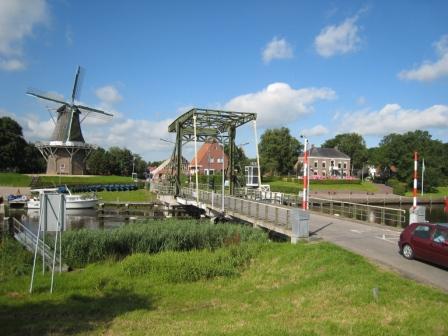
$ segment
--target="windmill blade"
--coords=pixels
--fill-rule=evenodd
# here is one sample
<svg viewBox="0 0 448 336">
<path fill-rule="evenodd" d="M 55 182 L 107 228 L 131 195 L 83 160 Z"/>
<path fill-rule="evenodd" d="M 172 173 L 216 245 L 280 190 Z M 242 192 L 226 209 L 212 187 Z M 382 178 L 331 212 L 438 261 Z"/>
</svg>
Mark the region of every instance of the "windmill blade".
<svg viewBox="0 0 448 336">
<path fill-rule="evenodd" d="M 48 94 L 34 89 L 30 89 L 26 91 L 26 94 L 42 99 L 51 101 L 59 104 L 68 105 L 68 103 L 62 100 L 52 97 Z"/>
<path fill-rule="evenodd" d="M 76 107 L 80 109 L 90 113 L 90 112 L 99 114 L 110 117 L 114 117 L 112 116 L 114 115 L 101 110 L 92 108 L 86 106 L 80 105 L 76 105 Z"/>
<path fill-rule="evenodd" d="M 71 99 L 72 99 L 72 106 L 74 103 L 74 101 L 78 99 L 80 94 L 80 90 L 84 75 L 84 69 L 79 66 L 78 67 L 75 77 L 74 85 L 73 87 Z"/>
</svg>

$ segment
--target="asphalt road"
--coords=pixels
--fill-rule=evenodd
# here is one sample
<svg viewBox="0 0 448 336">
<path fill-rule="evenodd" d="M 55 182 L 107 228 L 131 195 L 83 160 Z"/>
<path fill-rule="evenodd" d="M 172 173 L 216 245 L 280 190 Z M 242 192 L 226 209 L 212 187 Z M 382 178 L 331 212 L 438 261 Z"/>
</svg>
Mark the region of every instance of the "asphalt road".
<svg viewBox="0 0 448 336">
<path fill-rule="evenodd" d="M 366 257 L 396 271 L 405 277 L 434 286 L 448 292 L 448 270 L 417 260 L 407 260 L 399 254 L 398 244 L 397 244 L 401 230 L 377 225 L 371 225 L 340 219 L 336 217 L 329 217 L 311 213 L 310 218 L 310 234 L 314 237 L 319 237 Z"/>
</svg>

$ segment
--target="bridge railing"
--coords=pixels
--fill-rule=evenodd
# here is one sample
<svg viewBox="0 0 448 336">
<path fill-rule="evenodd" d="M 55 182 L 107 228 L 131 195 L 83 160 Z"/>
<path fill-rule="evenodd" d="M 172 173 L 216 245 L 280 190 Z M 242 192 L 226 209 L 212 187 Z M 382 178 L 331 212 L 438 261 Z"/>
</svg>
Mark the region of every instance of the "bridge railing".
<svg viewBox="0 0 448 336">
<path fill-rule="evenodd" d="M 406 210 L 386 207 L 362 204 L 335 200 L 331 200 L 319 198 L 310 198 L 309 206 L 310 210 L 326 214 L 348 218 L 373 223 L 381 224 L 391 226 L 402 227 L 406 226 Z"/>
<path fill-rule="evenodd" d="M 298 220 L 300 215 L 301 209 L 287 207 L 271 204 L 259 202 L 253 200 L 245 199 L 240 197 L 224 196 L 224 208 L 227 212 L 231 211 L 260 221 L 267 222 L 291 231 L 293 222 Z M 223 199 L 221 194 L 202 190 L 199 190 L 199 202 L 205 204 L 210 205 L 215 209 L 221 209 Z M 196 190 L 189 188 L 182 188 L 182 195 L 184 198 L 192 201 L 196 201 Z"/>
<path fill-rule="evenodd" d="M 341 200 L 329 199 L 310 197 L 309 204 L 309 209 L 313 212 L 319 212 L 324 214 L 363 221 L 391 226 L 402 227 L 406 227 L 406 210 L 394 208 L 364 204 L 354 203 Z M 227 197 L 230 199 L 243 200 L 257 204 L 263 204 L 257 206 L 259 210 L 255 210 L 257 205 L 243 205 L 243 211 L 249 212 L 245 209 L 250 207 L 251 213 L 256 213 L 255 216 L 264 216 L 265 209 L 263 205 L 278 206 L 283 209 L 288 205 L 294 209 L 300 209 L 302 202 L 301 196 L 297 194 L 288 194 L 277 192 L 265 191 L 261 191 L 257 189 L 239 188 L 235 190 L 235 197 L 226 196 L 224 208 L 236 211 L 236 208 L 241 205 L 234 205 L 239 202 L 227 200 Z M 222 201 L 221 194 L 203 190 L 199 190 L 201 201 L 208 204 L 214 203 L 215 207 L 220 207 Z M 183 188 L 183 190 L 189 190 L 188 197 L 193 200 L 191 195 L 196 192 L 194 188 Z M 273 216 L 269 210 L 266 218 L 271 218 Z M 212 194 L 215 196 L 211 200 Z M 288 222 L 284 218 L 283 222 Z M 163 187 L 158 190 L 164 190 Z M 256 218 L 265 220 L 265 218 Z M 228 208 L 233 207 L 234 209 Z"/>
</svg>

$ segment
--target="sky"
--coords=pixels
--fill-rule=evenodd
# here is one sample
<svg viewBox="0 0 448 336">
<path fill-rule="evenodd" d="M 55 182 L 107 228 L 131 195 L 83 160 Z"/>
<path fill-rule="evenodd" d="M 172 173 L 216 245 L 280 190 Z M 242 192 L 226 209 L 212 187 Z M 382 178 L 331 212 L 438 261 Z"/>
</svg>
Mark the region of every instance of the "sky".
<svg viewBox="0 0 448 336">
<path fill-rule="evenodd" d="M 110 112 L 115 115 L 110 121 L 87 117 L 83 123 L 83 134 L 87 142 L 106 148 L 113 146 L 125 147 L 149 161 L 162 160 L 171 154 L 173 145 L 160 139 L 174 140 L 174 134 L 168 133 L 168 125 L 180 115 L 193 107 L 257 113 L 257 128 L 258 138 L 267 128 L 288 127 L 293 137 L 305 136 L 317 146 L 341 133 L 356 132 L 362 135 L 369 147 L 377 146 L 386 134 L 428 129 L 434 139 L 448 142 L 448 2 L 443 0 L 345 1 L 206 1 L 0 0 L 0 116 L 11 116 L 19 122 L 28 141 L 48 140 L 54 125 L 49 112 L 56 107 L 24 93 L 31 87 L 69 100 L 78 64 L 86 70 L 78 100 L 84 104 Z M 255 141 L 252 123 L 237 129 L 237 145 L 249 142 L 244 148 L 248 156 L 255 157 Z M 183 149 L 187 159 L 193 158 L 193 150 L 191 144 Z"/>
</svg>

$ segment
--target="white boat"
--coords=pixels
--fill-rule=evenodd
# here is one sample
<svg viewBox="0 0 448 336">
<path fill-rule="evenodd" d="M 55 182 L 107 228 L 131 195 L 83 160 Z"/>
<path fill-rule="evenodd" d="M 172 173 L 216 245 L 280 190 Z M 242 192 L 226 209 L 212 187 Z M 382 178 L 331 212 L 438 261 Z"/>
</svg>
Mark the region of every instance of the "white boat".
<svg viewBox="0 0 448 336">
<path fill-rule="evenodd" d="M 66 205 L 66 209 L 84 209 L 97 207 L 96 206 L 98 202 L 98 198 L 94 195 L 73 195 L 67 187 L 69 194 L 65 194 Z M 40 197 L 32 197 L 27 203 L 26 205 L 28 209 L 40 209 Z M 37 189 L 31 190 L 32 193 L 38 192 L 40 195 L 46 193 L 53 192 L 57 192 L 58 188 L 47 188 L 43 189 Z"/>
</svg>

